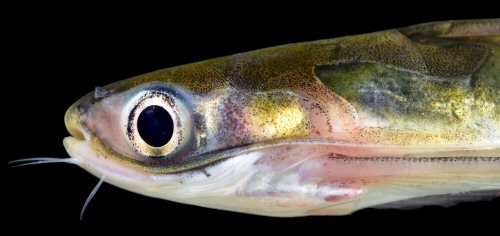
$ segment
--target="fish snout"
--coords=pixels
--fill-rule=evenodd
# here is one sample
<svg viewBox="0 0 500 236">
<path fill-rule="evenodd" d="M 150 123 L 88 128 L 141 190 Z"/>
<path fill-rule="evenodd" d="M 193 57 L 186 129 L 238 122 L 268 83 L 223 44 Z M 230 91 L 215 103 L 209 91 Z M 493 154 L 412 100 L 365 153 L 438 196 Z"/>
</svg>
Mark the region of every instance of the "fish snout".
<svg viewBox="0 0 500 236">
<path fill-rule="evenodd" d="M 87 108 L 89 107 L 89 100 L 84 97 L 69 107 L 65 114 L 64 120 L 67 131 L 69 132 L 71 136 L 79 140 L 85 140 L 84 130 L 83 130 L 82 126 Z"/>
</svg>

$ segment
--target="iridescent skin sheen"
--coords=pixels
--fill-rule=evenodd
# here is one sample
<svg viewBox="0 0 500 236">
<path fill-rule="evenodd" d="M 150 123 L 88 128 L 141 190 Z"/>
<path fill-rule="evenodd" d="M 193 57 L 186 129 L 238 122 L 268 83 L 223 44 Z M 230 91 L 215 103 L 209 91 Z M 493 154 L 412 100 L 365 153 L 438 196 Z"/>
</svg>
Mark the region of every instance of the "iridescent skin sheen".
<svg viewBox="0 0 500 236">
<path fill-rule="evenodd" d="M 101 88 L 77 101 L 66 113 L 66 124 L 72 136 L 65 139 L 65 147 L 78 165 L 99 177 L 105 175 L 106 182 L 145 195 L 208 207 L 262 215 L 285 216 L 347 214 L 359 209 L 393 203 L 395 207 L 416 205 L 414 199 L 425 197 L 425 204 L 449 204 L 451 197 L 461 193 L 467 196 L 493 197 L 500 192 L 500 19 L 440 22 L 355 36 L 286 45 L 204 61 L 148 73 Z M 143 143 L 135 145 L 133 123 L 130 114 L 138 104 L 164 104 L 174 119 L 174 137 L 165 148 L 152 148 Z"/>
</svg>

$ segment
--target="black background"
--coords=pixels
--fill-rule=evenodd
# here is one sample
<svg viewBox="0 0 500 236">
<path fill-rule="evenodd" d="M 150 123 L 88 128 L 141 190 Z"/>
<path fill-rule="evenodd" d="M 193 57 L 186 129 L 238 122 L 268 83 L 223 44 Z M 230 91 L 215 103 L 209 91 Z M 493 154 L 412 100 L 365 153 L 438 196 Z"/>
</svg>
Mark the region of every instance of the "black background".
<svg viewBox="0 0 500 236">
<path fill-rule="evenodd" d="M 165 231 L 180 229 L 187 231 L 215 232 L 224 231 L 228 225 L 237 226 L 242 230 L 263 230 L 262 226 L 272 226 L 282 232 L 292 232 L 297 228 L 314 230 L 329 228 L 331 233 L 344 231 L 354 233 L 367 230 L 390 231 L 395 226 L 403 226 L 407 229 L 425 229 L 429 226 L 459 230 L 496 229 L 500 201 L 466 203 L 452 208 L 430 207 L 410 211 L 390 210 L 364 210 L 349 216 L 330 217 L 274 218 L 247 215 L 202 208 L 145 197 L 104 184 L 91 203 L 81 223 L 78 218 L 81 207 L 87 196 L 98 180 L 76 166 L 61 164 L 42 165 L 11 169 L 5 163 L 9 160 L 36 156 L 67 157 L 61 141 L 67 134 L 63 122 L 64 112 L 72 103 L 95 87 L 154 70 L 206 59 L 282 44 L 364 33 L 431 21 L 454 19 L 496 17 L 484 11 L 489 7 L 468 10 L 468 5 L 460 12 L 448 8 L 432 11 L 432 6 L 417 8 L 410 3 L 400 3 L 400 9 L 382 11 L 359 3 L 352 6 L 333 6 L 304 2 L 291 8 L 239 5 L 206 6 L 190 5 L 166 5 L 145 9 L 122 10 L 116 7 L 46 6 L 18 6 L 13 13 L 3 18 L 4 57 L 2 82 L 2 134 L 4 141 L 2 160 L 5 172 L 2 211 L 8 224 L 32 225 L 40 222 L 49 228 L 64 225 L 108 225 L 115 222 L 122 228 L 155 228 Z"/>
</svg>

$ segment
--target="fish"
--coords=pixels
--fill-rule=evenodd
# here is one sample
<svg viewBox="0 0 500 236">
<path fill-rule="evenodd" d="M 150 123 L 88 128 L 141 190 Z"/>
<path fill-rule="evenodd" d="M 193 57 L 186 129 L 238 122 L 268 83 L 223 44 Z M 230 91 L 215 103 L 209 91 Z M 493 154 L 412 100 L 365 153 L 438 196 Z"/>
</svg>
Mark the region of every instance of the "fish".
<svg viewBox="0 0 500 236">
<path fill-rule="evenodd" d="M 143 195 L 198 206 L 264 216 L 287 217 L 314 215 L 346 215 L 365 208 L 386 208 L 409 209 L 429 205 L 451 206 L 465 201 L 490 200 L 500 195 L 500 19 L 434 22 L 365 34 L 279 46 L 207 60 L 155 71 L 99 87 L 74 103 L 65 113 L 65 124 L 70 136 L 62 140 L 70 158 L 33 158 L 14 161 L 18 165 L 64 162 L 77 165 L 99 178 L 99 183 L 85 202 L 84 209 L 103 182 Z"/>
</svg>

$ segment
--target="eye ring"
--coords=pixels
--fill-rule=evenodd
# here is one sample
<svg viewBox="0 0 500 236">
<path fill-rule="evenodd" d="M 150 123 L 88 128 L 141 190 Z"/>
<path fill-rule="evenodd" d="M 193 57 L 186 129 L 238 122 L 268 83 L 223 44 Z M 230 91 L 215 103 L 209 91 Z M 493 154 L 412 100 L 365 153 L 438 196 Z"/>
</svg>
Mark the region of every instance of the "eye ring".
<svg viewBox="0 0 500 236">
<path fill-rule="evenodd" d="M 181 151 L 192 135 L 191 134 L 191 119 L 187 108 L 175 92 L 164 89 L 152 89 L 139 92 L 132 97 L 128 105 L 124 111 L 123 118 L 125 126 L 125 130 L 129 144 L 138 155 L 143 158 L 151 158 L 155 159 L 162 158 L 167 158 L 176 154 Z M 140 119 L 144 112 L 148 112 L 148 109 L 154 109 L 159 110 L 163 117 L 170 117 L 171 121 L 165 120 L 161 120 L 157 122 L 172 122 L 171 130 L 164 130 L 171 133 L 169 140 L 160 142 L 163 145 L 152 145 L 145 140 L 141 135 L 139 124 Z M 154 143 L 159 144 L 159 141 Z M 159 125 L 164 126 L 164 124 Z"/>
</svg>

